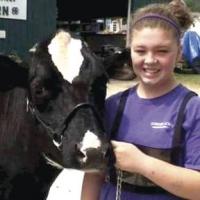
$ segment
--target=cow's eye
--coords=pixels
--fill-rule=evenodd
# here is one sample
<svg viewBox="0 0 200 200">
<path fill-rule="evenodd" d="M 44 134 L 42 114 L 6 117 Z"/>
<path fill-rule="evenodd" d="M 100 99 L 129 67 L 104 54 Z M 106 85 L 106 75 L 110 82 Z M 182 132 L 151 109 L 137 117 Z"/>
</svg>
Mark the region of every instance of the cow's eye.
<svg viewBox="0 0 200 200">
<path fill-rule="evenodd" d="M 45 92 L 45 88 L 43 86 L 42 88 L 38 88 L 35 90 L 35 94 L 41 96 L 39 95 L 43 95 Z"/>
</svg>

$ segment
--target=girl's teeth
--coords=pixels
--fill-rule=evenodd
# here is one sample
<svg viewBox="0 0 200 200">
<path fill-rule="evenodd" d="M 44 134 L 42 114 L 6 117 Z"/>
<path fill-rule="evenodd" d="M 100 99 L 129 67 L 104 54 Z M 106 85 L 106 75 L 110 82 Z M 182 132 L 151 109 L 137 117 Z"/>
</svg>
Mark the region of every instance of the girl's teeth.
<svg viewBox="0 0 200 200">
<path fill-rule="evenodd" d="M 144 72 L 155 73 L 159 71 L 156 69 L 143 69 L 146 71 Z"/>
</svg>

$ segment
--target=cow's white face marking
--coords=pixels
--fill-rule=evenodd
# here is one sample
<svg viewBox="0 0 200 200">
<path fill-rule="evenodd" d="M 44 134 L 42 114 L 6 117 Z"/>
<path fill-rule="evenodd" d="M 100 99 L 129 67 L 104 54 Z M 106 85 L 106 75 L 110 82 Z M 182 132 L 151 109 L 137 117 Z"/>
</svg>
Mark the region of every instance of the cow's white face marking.
<svg viewBox="0 0 200 200">
<path fill-rule="evenodd" d="M 87 158 L 86 153 L 87 149 L 91 148 L 95 148 L 95 149 L 100 147 L 101 146 L 101 142 L 95 134 L 88 130 L 85 134 L 85 135 L 81 143 L 81 147 L 80 150 L 85 156 L 83 160 L 83 162 L 86 162 Z"/>
<path fill-rule="evenodd" d="M 71 83 L 74 78 L 79 75 L 80 68 L 83 61 L 83 57 L 81 53 L 81 51 L 82 45 L 81 40 L 75 39 L 70 36 L 70 34 L 64 31 L 60 31 L 51 41 L 51 42 L 48 46 L 48 51 L 52 58 L 52 60 L 55 65 L 62 74 L 64 78 L 65 79 Z"/>
</svg>

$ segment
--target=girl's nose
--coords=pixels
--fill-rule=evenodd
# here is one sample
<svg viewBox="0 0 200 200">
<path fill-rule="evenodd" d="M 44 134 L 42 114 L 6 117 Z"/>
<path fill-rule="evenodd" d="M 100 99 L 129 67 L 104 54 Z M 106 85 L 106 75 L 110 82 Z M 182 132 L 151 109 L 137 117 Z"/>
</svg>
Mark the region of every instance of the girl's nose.
<svg viewBox="0 0 200 200">
<path fill-rule="evenodd" d="M 146 64 L 156 64 L 158 61 L 152 53 L 150 53 L 146 55 L 144 62 Z"/>
</svg>

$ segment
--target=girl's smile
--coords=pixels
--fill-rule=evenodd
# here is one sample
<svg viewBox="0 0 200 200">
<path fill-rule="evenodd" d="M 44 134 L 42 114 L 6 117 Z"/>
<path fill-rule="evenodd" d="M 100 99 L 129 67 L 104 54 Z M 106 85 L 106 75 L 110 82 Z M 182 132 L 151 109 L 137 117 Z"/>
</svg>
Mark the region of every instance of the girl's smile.
<svg viewBox="0 0 200 200">
<path fill-rule="evenodd" d="M 165 92 L 172 88 L 176 85 L 173 74 L 176 63 L 180 53 L 180 48 L 177 43 L 170 31 L 163 30 L 159 28 L 151 28 L 147 27 L 140 30 L 134 30 L 132 38 L 131 49 L 131 55 L 132 57 L 134 70 L 140 81 L 140 85 L 143 89 L 151 87 L 155 90 L 159 92 L 159 88 L 162 87 L 162 91 Z M 164 85 L 164 90 L 163 88 Z"/>
</svg>

